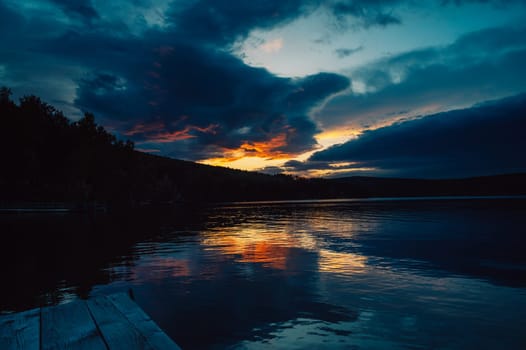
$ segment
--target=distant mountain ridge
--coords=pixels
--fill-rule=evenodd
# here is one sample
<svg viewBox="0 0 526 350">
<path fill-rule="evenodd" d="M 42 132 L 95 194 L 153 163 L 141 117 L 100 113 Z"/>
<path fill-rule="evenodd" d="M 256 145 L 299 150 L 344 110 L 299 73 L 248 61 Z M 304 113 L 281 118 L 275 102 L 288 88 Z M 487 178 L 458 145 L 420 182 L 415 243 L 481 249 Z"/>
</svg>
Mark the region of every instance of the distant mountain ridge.
<svg viewBox="0 0 526 350">
<path fill-rule="evenodd" d="M 15 202 L 56 202 L 79 203 L 101 202 L 111 205 L 140 205 L 150 203 L 240 201 L 295 199 L 413 196 L 476 195 L 503 195 L 526 194 L 526 174 L 513 174 L 461 179 L 432 180 L 359 177 L 338 178 L 334 179 L 300 178 L 287 175 L 271 175 L 211 166 L 138 152 L 131 141 L 121 141 L 94 122 L 94 116 L 88 113 L 79 121 L 71 122 L 59 111 L 34 96 L 23 97 L 18 105 L 10 99 L 10 91 L 4 87 L 0 92 L 0 157 L 2 164 L 0 175 L 0 204 L 5 205 Z"/>
<path fill-rule="evenodd" d="M 450 196 L 473 195 L 522 195 L 526 194 L 526 173 L 518 173 L 516 174 L 505 174 L 465 178 L 443 179 L 422 179 L 400 178 L 364 177 L 359 176 L 333 179 L 329 181 L 350 191 L 354 189 L 355 196 L 364 197 L 377 197 L 382 196 L 394 197 L 417 196 Z"/>
</svg>

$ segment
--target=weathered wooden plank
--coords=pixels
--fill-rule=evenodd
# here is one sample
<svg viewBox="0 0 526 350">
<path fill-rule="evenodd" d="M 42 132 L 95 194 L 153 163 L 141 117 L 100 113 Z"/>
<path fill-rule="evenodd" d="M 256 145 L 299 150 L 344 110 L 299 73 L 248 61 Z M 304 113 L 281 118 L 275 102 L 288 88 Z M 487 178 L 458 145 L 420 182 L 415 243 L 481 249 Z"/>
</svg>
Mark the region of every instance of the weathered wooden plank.
<svg viewBox="0 0 526 350">
<path fill-rule="evenodd" d="M 127 319 L 123 313 L 116 308 L 112 301 L 103 296 L 87 300 L 87 305 L 104 339 L 110 350 L 125 350 L 134 349 L 155 350 L 148 342 L 145 336 Z M 135 305 L 136 309 L 139 306 Z"/>
<path fill-rule="evenodd" d="M 121 293 L 118 294 L 114 294 L 107 297 L 124 316 L 137 328 L 140 333 L 144 335 L 152 347 L 156 349 L 180 350 L 179 346 L 161 330 L 153 320 L 136 304 L 131 300 L 127 294 Z"/>
<path fill-rule="evenodd" d="M 0 317 L 0 349 L 5 350 L 38 350 L 40 343 L 40 309 L 33 309 L 28 311 L 7 315 Z"/>
<path fill-rule="evenodd" d="M 56 306 L 43 308 L 41 312 L 41 338 L 43 350 L 52 349 L 73 349 L 78 350 L 85 349 L 108 350 L 92 318 L 84 301 L 76 301 L 69 303 Z"/>
</svg>

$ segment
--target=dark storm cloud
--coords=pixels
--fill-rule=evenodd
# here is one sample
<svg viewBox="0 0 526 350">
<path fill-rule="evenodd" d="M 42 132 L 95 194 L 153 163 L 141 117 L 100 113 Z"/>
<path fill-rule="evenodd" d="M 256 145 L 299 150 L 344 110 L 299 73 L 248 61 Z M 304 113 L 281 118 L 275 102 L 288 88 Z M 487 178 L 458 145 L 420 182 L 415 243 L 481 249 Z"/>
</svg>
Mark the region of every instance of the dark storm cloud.
<svg viewBox="0 0 526 350">
<path fill-rule="evenodd" d="M 405 2 L 404 0 L 377 0 L 373 1 L 357 0 L 333 0 L 329 1 L 311 0 L 264 0 L 242 1 L 220 0 L 201 0 L 191 3 L 188 7 L 176 6 L 171 15 L 171 19 L 179 32 L 196 40 L 203 40 L 211 43 L 224 45 L 246 36 L 253 29 L 266 29 L 285 24 L 299 17 L 308 15 L 317 9 L 322 8 L 330 12 L 339 23 L 359 27 L 384 26 L 400 23 L 400 19 L 391 12 L 394 5 Z"/>
<path fill-rule="evenodd" d="M 351 75 L 354 81 L 362 82 L 366 86 L 367 92 L 341 95 L 331 100 L 315 117 L 327 128 L 345 124 L 357 127 L 366 127 L 387 121 L 397 116 L 412 116 L 438 109 L 446 109 L 456 106 L 463 106 L 482 100 L 507 96 L 525 91 L 524 78 L 526 74 L 526 67 L 523 63 L 526 59 L 526 27 L 519 28 L 494 28 L 465 35 L 449 46 L 417 50 L 393 56 L 354 70 Z"/>
<path fill-rule="evenodd" d="M 500 6 L 504 6 L 513 3 L 522 3 L 525 1 L 523 0 L 441 0 L 442 5 L 446 5 L 453 4 L 459 6 L 468 3 L 489 3 Z"/>
<path fill-rule="evenodd" d="M 314 137 L 319 127 L 308 116 L 311 110 L 332 95 L 346 89 L 349 83 L 347 78 L 335 74 L 321 73 L 299 79 L 277 77 L 263 69 L 249 67 L 230 52 L 237 40 L 245 38 L 253 29 L 270 29 L 307 15 L 322 7 L 340 21 L 363 27 L 394 24 L 400 20 L 394 9 L 400 1 L 387 0 L 365 1 L 273 0 L 239 1 L 217 0 L 173 1 L 167 9 L 158 10 L 156 2 L 146 0 L 99 2 L 84 0 L 50 0 L 36 2 L 30 7 L 21 2 L 0 3 L 0 37 L 5 45 L 0 48 L 0 62 L 6 83 L 12 85 L 17 94 L 37 93 L 47 100 L 72 101 L 79 110 L 92 111 L 103 124 L 141 143 L 141 147 L 160 150 L 162 154 L 194 159 L 222 154 L 223 148 L 245 148 L 245 152 L 257 152 L 259 141 L 273 145 L 269 151 L 295 154 L 317 146 Z M 502 57 L 518 53 L 503 49 L 495 64 L 508 64 Z M 48 16 L 50 2 L 57 8 L 57 16 Z M 145 19 L 148 11 L 161 12 L 157 17 Z M 336 121 L 340 117 L 330 110 L 328 116 Z M 81 21 L 65 20 L 63 14 L 70 17 Z M 349 104 L 345 102 L 340 106 L 347 108 Z"/>
<path fill-rule="evenodd" d="M 326 161 L 318 161 L 310 160 L 305 162 L 294 160 L 290 160 L 283 164 L 282 170 L 297 172 L 309 171 L 313 169 L 320 170 L 334 170 L 338 168 L 331 165 Z"/>
<path fill-rule="evenodd" d="M 284 143 L 275 145 L 274 151 L 296 153 L 311 149 L 316 143 L 314 136 L 319 130 L 307 115 L 310 109 L 332 94 L 348 87 L 349 83 L 347 78 L 334 74 L 322 73 L 300 79 L 277 78 L 264 69 L 250 67 L 231 55 L 218 50 L 210 51 L 184 43 L 173 43 L 173 45 L 156 48 L 156 58 L 143 68 L 144 77 L 131 80 L 125 73 L 122 77 L 111 73 L 99 74 L 84 80 L 79 84 L 77 105 L 94 110 L 109 119 L 128 122 L 128 134 L 138 142 L 175 141 L 184 141 L 188 150 L 178 155 L 189 158 L 205 146 L 216 146 L 228 148 L 237 148 L 248 141 L 261 143 L 282 135 Z M 162 126 L 161 130 L 148 127 L 148 125 Z M 143 84 L 134 84 L 138 79 Z"/>
<path fill-rule="evenodd" d="M 9 31 L 17 30 L 23 25 L 24 21 L 21 15 L 10 9 L 6 6 L 0 0 L 0 37 L 4 40 L 10 37 L 13 39 L 10 35 L 8 36 Z"/>
<path fill-rule="evenodd" d="M 392 6 L 404 2 L 399 0 L 374 0 L 372 1 L 362 0 L 335 1 L 331 9 L 336 17 L 341 22 L 348 22 L 350 17 L 358 20 L 358 25 L 365 27 L 365 28 L 373 26 L 386 26 L 401 23 L 401 19 L 399 16 L 392 13 Z"/>
<path fill-rule="evenodd" d="M 220 0 L 197 0 L 187 4 L 183 2 L 175 2 L 166 17 L 176 28 L 178 32 L 195 40 L 199 40 L 216 45 L 225 45 L 244 37 L 253 29 L 268 29 L 285 24 L 299 17 L 308 15 L 317 9 L 324 8 L 342 25 L 350 25 L 356 27 L 387 26 L 401 23 L 402 19 L 395 11 L 396 7 L 402 4 L 411 3 L 407 0 L 332 0 L 327 1 L 315 0 L 264 0 L 242 1 Z M 486 2 L 505 3 L 501 0 L 489 0 Z"/>
<path fill-rule="evenodd" d="M 317 5 L 317 1 L 289 0 L 260 0 L 242 1 L 220 0 L 200 0 L 183 9 L 178 8 L 173 14 L 173 21 L 179 32 L 195 40 L 204 40 L 215 45 L 225 45 L 245 36 L 254 28 L 266 29 L 286 23 L 304 14 L 311 12 Z"/>
<path fill-rule="evenodd" d="M 81 110 L 94 112 L 102 124 L 130 137 L 144 147 L 161 150 L 164 154 L 191 159 L 197 159 L 222 154 L 224 148 L 233 149 L 244 147 L 246 152 L 258 152 L 257 142 L 270 142 L 272 146 L 262 153 L 293 154 L 312 149 L 317 144 L 313 136 L 320 131 L 308 115 L 311 109 L 332 94 L 348 87 L 348 78 L 334 74 L 322 73 L 299 79 L 279 78 L 263 69 L 249 67 L 229 52 L 228 48 L 235 40 L 245 37 L 253 28 L 268 28 L 285 23 L 307 13 L 319 5 L 316 1 L 262 1 L 246 3 L 227 1 L 197 1 L 186 3 L 175 2 L 163 17 L 167 23 L 163 28 L 152 27 L 135 35 L 118 30 L 120 23 L 108 23 L 106 14 L 98 14 L 89 1 L 80 2 L 53 0 L 66 14 L 88 18 L 99 18 L 96 28 L 87 24 L 84 30 L 80 27 L 61 27 L 60 23 L 50 19 L 46 23 L 54 28 L 38 40 L 27 42 L 30 50 L 24 59 L 28 60 L 37 53 L 44 59 L 40 63 L 45 65 L 47 57 L 50 62 L 59 62 L 64 66 L 81 67 L 70 83 L 76 88 L 75 106 Z M 148 6 L 142 0 L 139 5 Z"/>
<path fill-rule="evenodd" d="M 523 134 L 526 127 L 526 93 L 518 96 L 484 104 L 467 109 L 442 113 L 396 124 L 378 129 L 364 132 L 358 139 L 315 153 L 304 166 L 308 167 L 309 162 L 356 162 L 359 166 L 377 168 L 380 173 L 393 176 L 420 177 L 457 177 L 526 171 L 526 160 L 523 153 L 526 148 L 526 139 Z"/>
<path fill-rule="evenodd" d="M 458 60 L 469 58 L 476 59 L 482 55 L 498 55 L 513 49 L 526 47 L 525 34 L 526 36 L 526 27 L 501 27 L 485 29 L 467 34 L 461 37 L 444 50 L 444 54 L 451 56 L 456 55 Z"/>
<path fill-rule="evenodd" d="M 307 109 L 312 105 L 309 101 L 318 101 L 323 100 L 326 96 L 331 95 L 348 87 L 349 83 L 348 79 L 340 75 L 329 73 L 318 73 L 320 74 L 311 75 L 301 79 L 292 80 L 295 82 L 296 88 L 287 98 L 287 105 L 294 108 Z"/>
<path fill-rule="evenodd" d="M 103 119 L 105 123 L 110 125 L 116 121 L 127 124 L 135 119 L 143 118 L 149 114 L 148 104 L 146 102 L 142 85 L 138 85 L 123 78 L 109 73 L 99 73 L 84 78 L 79 81 L 77 91 L 77 97 L 74 103 L 83 110 L 92 112 Z"/>
<path fill-rule="evenodd" d="M 382 175 L 382 171 L 374 169 L 364 169 L 363 165 L 359 163 L 353 164 L 346 161 L 334 161 L 316 160 L 308 159 L 310 160 L 303 161 L 291 160 L 286 162 L 280 167 L 272 167 L 261 169 L 265 172 L 272 174 L 284 173 L 287 174 L 297 174 L 309 176 L 315 175 L 317 178 L 321 173 L 323 177 L 331 177 L 354 176 L 360 175 L 371 176 L 377 176 Z"/>
<path fill-rule="evenodd" d="M 392 25 L 398 25 L 403 23 L 403 7 L 410 6 L 416 7 L 429 5 L 429 2 L 416 2 L 409 0 L 334 0 L 322 2 L 325 7 L 331 12 L 335 19 L 338 26 L 344 28 L 348 27 L 355 28 L 385 27 Z M 487 3 L 499 7 L 503 7 L 515 3 L 525 3 L 522 0 L 437 0 L 433 3 L 446 7 L 452 4 L 458 6 L 470 3 Z"/>
<path fill-rule="evenodd" d="M 99 18 L 98 12 L 96 11 L 91 2 L 91 0 L 49 0 L 53 3 L 60 7 L 66 14 L 74 16 L 78 16 L 88 21 Z"/>
</svg>

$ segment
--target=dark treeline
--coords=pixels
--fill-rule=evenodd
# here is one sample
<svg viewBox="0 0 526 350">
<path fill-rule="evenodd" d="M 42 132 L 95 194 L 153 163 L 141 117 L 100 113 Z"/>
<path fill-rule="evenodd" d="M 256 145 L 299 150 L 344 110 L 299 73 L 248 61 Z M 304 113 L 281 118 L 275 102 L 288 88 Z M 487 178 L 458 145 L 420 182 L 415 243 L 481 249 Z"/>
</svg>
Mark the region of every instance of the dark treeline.
<svg viewBox="0 0 526 350">
<path fill-rule="evenodd" d="M 131 141 L 122 141 L 96 124 L 94 116 L 88 113 L 77 122 L 71 122 L 58 110 L 34 96 L 23 97 L 18 104 L 12 101 L 10 89 L 2 88 L 0 92 L 0 153 L 2 161 L 0 176 L 0 202 L 7 204 L 15 202 L 49 202 L 121 204 L 130 205 L 179 201 L 193 201 L 198 202 L 291 199 L 392 196 L 526 194 L 526 174 L 456 180 L 432 180 L 390 179 L 359 177 L 329 180 L 299 178 L 286 175 L 269 175 L 210 166 L 146 154 L 136 151 Z"/>
<path fill-rule="evenodd" d="M 94 116 L 88 113 L 77 122 L 71 122 L 58 110 L 34 96 L 22 97 L 17 105 L 10 97 L 12 91 L 3 87 L 0 92 L 0 152 L 3 165 L 0 175 L 0 201 L 5 203 L 14 202 L 59 202 L 82 203 L 95 202 L 129 204 L 138 204 L 146 202 L 187 201 L 217 201 L 292 198 L 316 196 L 310 184 L 318 180 L 299 180 L 283 175 L 273 176 L 205 165 L 161 157 L 134 151 L 134 144 L 129 141 L 123 142 L 96 124 Z"/>
</svg>

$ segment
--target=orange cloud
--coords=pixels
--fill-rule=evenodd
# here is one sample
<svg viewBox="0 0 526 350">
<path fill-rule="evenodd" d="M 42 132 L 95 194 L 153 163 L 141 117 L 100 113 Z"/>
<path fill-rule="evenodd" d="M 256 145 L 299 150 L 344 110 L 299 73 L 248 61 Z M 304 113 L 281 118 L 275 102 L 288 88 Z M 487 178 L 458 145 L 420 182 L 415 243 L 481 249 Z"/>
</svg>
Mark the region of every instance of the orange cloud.
<svg viewBox="0 0 526 350">
<path fill-rule="evenodd" d="M 218 125 L 216 124 L 210 124 L 210 125 L 206 127 L 190 126 L 191 129 L 194 130 L 204 133 L 216 134 L 217 132 Z M 188 118 L 187 116 L 182 116 L 182 119 L 180 120 L 184 120 Z"/>
<path fill-rule="evenodd" d="M 189 133 L 192 129 L 190 127 L 186 127 L 182 130 L 180 130 L 172 132 L 162 132 L 152 136 L 148 138 L 148 142 L 164 143 L 178 141 L 196 137 L 196 136 Z"/>
<path fill-rule="evenodd" d="M 289 159 L 297 155 L 283 151 L 280 149 L 287 145 L 287 133 L 282 133 L 265 141 L 252 142 L 248 141 L 243 142 L 238 148 L 230 148 L 222 147 L 221 150 L 223 154 L 223 157 L 210 158 L 202 160 L 201 163 L 219 166 L 228 166 L 228 164 L 244 158 L 257 158 L 266 160 L 285 159 Z"/>
<path fill-rule="evenodd" d="M 133 128 L 125 132 L 124 131 L 124 135 L 129 136 L 133 136 L 133 135 L 146 133 L 159 130 L 163 128 L 164 128 L 164 123 L 161 121 L 157 122 L 151 123 L 150 124 L 144 123 L 133 126 Z"/>
<path fill-rule="evenodd" d="M 202 133 L 208 133 L 215 134 L 218 125 L 212 124 L 206 127 L 202 127 L 190 125 L 181 130 L 177 130 L 172 132 L 168 131 L 158 131 L 165 128 L 165 123 L 161 122 L 154 122 L 149 124 L 145 123 L 136 125 L 131 129 L 125 132 L 124 135 L 131 136 L 138 134 L 148 134 L 148 142 L 164 143 L 187 139 L 196 137 L 196 135 L 191 134 L 192 131 L 196 131 Z M 186 116 L 182 116 L 183 120 Z"/>
<path fill-rule="evenodd" d="M 274 137 L 267 141 L 259 142 L 246 142 L 241 145 L 240 149 L 244 150 L 245 154 L 255 155 L 259 156 L 263 158 L 269 158 L 273 159 L 278 158 L 286 158 L 290 157 L 290 155 L 278 149 L 287 145 L 286 140 L 287 134 L 283 133 Z"/>
</svg>

